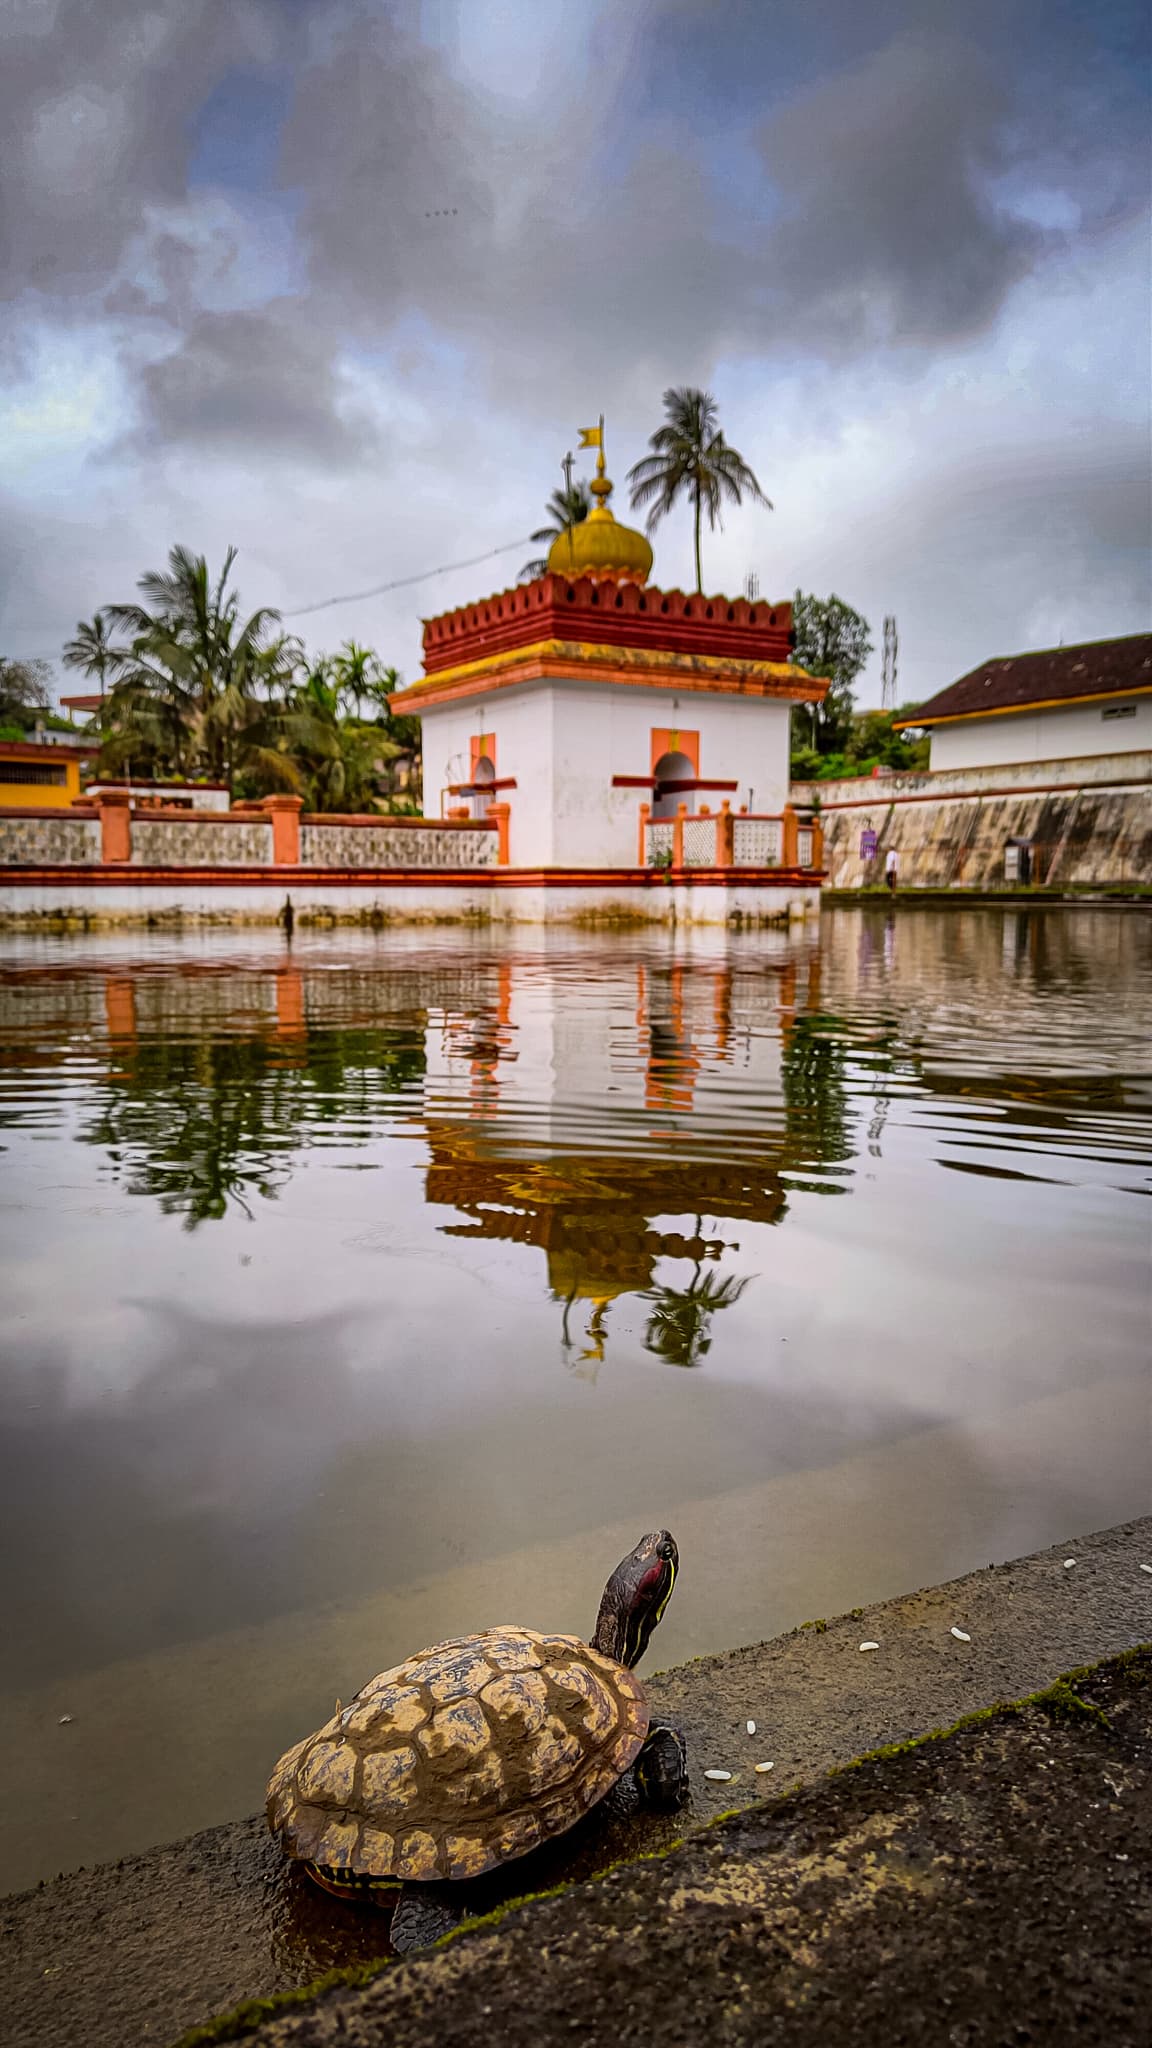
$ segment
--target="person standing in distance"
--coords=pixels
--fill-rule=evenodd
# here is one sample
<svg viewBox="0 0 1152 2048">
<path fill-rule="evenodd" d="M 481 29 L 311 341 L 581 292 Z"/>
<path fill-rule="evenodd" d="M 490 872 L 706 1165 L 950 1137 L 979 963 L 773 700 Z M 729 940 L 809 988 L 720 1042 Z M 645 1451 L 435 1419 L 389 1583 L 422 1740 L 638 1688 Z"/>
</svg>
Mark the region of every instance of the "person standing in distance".
<svg viewBox="0 0 1152 2048">
<path fill-rule="evenodd" d="M 898 865 L 898 852 L 893 846 L 887 852 L 885 860 L 885 880 L 889 891 L 894 891 L 897 883 Z"/>
</svg>

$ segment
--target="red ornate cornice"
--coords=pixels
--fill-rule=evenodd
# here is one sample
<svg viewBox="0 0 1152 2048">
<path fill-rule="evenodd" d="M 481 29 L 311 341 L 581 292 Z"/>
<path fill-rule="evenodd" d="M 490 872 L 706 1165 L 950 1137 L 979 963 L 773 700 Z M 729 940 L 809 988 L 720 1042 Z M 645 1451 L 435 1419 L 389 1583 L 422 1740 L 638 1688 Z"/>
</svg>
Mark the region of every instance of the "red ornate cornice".
<svg viewBox="0 0 1152 2048">
<path fill-rule="evenodd" d="M 662 652 L 786 663 L 792 647 L 792 604 L 732 599 L 588 578 L 573 581 L 553 573 L 424 622 L 424 669 L 427 675 L 547 640 L 623 646 Z"/>
</svg>

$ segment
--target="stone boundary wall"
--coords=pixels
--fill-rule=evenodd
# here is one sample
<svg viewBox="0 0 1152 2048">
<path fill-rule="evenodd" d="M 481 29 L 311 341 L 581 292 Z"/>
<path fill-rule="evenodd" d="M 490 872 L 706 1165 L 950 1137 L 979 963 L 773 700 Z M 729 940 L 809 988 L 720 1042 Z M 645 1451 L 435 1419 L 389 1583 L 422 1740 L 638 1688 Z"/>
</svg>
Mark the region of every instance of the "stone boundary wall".
<svg viewBox="0 0 1152 2048">
<path fill-rule="evenodd" d="M 158 818 L 137 812 L 131 820 L 131 857 L 133 864 L 152 867 L 164 865 L 249 866 L 268 863 L 272 857 L 271 819 L 256 817 L 236 818 L 230 814 L 185 812 L 177 816 Z"/>
<path fill-rule="evenodd" d="M 437 873 L 494 868 L 501 857 L 501 838 L 497 820 L 445 820 L 373 815 L 301 816 L 298 798 L 274 798 L 228 811 L 133 809 L 126 791 L 108 789 L 80 809 L 0 807 L 0 865 L 38 867 L 110 863 L 150 869 L 235 868 L 300 865 L 341 870 L 424 870 Z"/>
<path fill-rule="evenodd" d="M 488 867 L 496 864 L 497 836 L 492 827 L 482 820 L 469 824 L 434 821 L 366 817 L 301 820 L 300 834 L 300 861 L 306 867 L 451 869 Z"/>
<path fill-rule="evenodd" d="M 63 810 L 41 811 L 11 811 L 0 817 L 0 865 L 28 865 L 99 862 L 101 855 L 101 828 L 95 812 L 84 814 Z"/>
<path fill-rule="evenodd" d="M 995 889 L 1013 885 L 1006 873 L 1006 851 L 1011 842 L 1025 842 L 1031 850 L 1031 884 L 1052 889 L 1117 886 L 1152 887 L 1152 786 L 1133 789 L 1068 788 L 1056 792 L 997 794 L 905 802 L 891 800 L 887 779 L 869 805 L 821 809 L 827 886 L 835 890 L 881 886 L 888 849 L 897 850 L 899 888 Z M 875 854 L 866 859 L 860 848 L 864 832 L 876 834 Z"/>
<path fill-rule="evenodd" d="M 895 799 L 1001 794 L 1145 783 L 1152 785 L 1152 751 L 1138 750 L 1098 756 L 934 772 L 921 770 L 827 781 L 793 782 L 789 794 L 793 805 L 818 805 L 823 812 L 845 804 L 889 802 Z"/>
</svg>

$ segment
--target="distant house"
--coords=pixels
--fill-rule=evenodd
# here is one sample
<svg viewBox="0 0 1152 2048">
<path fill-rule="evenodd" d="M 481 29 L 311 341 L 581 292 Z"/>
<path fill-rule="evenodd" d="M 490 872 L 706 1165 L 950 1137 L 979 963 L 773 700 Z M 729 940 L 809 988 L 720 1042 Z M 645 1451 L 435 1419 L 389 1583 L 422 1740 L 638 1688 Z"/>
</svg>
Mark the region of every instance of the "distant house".
<svg viewBox="0 0 1152 2048">
<path fill-rule="evenodd" d="M 225 783 L 193 782 L 171 780 L 159 781 L 119 778 L 96 778 L 87 785 L 86 796 L 94 797 L 111 792 L 127 790 L 132 810 L 161 809 L 176 809 L 217 812 L 228 811 L 231 803 L 229 785 Z"/>
<path fill-rule="evenodd" d="M 99 692 L 65 696 L 60 698 L 61 710 L 76 724 L 83 729 L 98 715 L 104 702 L 103 696 Z"/>
<path fill-rule="evenodd" d="M 931 739 L 931 771 L 938 772 L 1152 750 L 1152 633 L 996 658 L 981 665 L 921 706 L 915 723 L 928 729 Z"/>
<path fill-rule="evenodd" d="M 93 750 L 89 747 L 41 741 L 0 741 L 0 808 L 67 808 L 80 799 L 80 769 Z"/>
</svg>

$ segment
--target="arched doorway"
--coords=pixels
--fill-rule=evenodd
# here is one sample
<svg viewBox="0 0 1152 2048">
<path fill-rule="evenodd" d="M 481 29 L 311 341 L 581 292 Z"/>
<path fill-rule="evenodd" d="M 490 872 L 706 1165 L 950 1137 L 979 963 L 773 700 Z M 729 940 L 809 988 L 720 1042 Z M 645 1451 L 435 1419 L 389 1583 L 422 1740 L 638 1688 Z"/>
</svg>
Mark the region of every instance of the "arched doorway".
<svg viewBox="0 0 1152 2048">
<path fill-rule="evenodd" d="M 680 752 L 670 752 L 662 755 L 654 764 L 655 787 L 651 814 L 654 819 L 674 818 L 681 803 L 685 804 L 688 814 L 693 813 L 695 808 L 695 792 L 691 790 L 666 789 L 662 785 L 671 782 L 696 779 L 697 773 L 696 764 L 685 754 Z"/>
<path fill-rule="evenodd" d="M 475 760 L 472 771 L 473 792 L 472 799 L 472 813 L 475 818 L 483 818 L 487 815 L 493 792 L 477 785 L 494 785 L 496 774 L 494 761 L 486 754 L 480 754 Z"/>
</svg>

